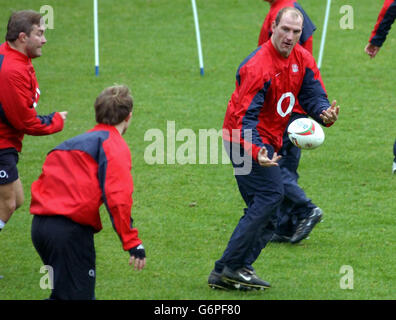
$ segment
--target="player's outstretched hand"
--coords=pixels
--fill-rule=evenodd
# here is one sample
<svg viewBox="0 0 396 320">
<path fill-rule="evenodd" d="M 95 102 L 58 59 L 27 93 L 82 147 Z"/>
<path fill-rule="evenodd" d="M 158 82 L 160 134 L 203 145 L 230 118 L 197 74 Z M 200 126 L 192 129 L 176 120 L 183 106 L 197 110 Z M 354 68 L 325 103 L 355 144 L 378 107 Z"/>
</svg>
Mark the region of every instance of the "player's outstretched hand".
<svg viewBox="0 0 396 320">
<path fill-rule="evenodd" d="M 63 112 L 59 112 L 60 115 L 64 121 L 66 120 L 68 112 L 66 111 L 61 111 Z"/>
<path fill-rule="evenodd" d="M 130 254 L 129 265 L 133 265 L 134 266 L 134 270 L 138 270 L 139 271 L 143 269 L 145 267 L 146 263 L 146 257 L 145 250 L 142 244 L 139 245 L 129 250 Z"/>
<path fill-rule="evenodd" d="M 324 124 L 329 124 L 333 123 L 338 119 L 339 109 L 340 107 L 335 104 L 337 104 L 336 100 L 334 100 L 331 105 L 328 109 L 324 110 L 320 116 Z"/>
<path fill-rule="evenodd" d="M 267 167 L 275 166 L 279 166 L 278 162 L 281 158 L 280 154 L 279 157 L 276 152 L 273 155 L 272 159 L 269 158 L 267 149 L 264 147 L 262 147 L 259 152 L 258 155 L 258 161 L 260 165 L 260 166 Z"/>
<path fill-rule="evenodd" d="M 380 49 L 381 48 L 370 43 L 368 43 L 365 48 L 365 52 L 372 58 L 374 58 L 377 54 Z"/>
</svg>

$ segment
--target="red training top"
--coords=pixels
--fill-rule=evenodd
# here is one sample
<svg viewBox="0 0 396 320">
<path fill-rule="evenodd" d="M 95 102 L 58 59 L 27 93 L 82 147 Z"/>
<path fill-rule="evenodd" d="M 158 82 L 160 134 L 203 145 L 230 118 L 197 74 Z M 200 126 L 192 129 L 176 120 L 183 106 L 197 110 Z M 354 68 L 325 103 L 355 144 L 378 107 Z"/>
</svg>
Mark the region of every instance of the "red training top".
<svg viewBox="0 0 396 320">
<path fill-rule="evenodd" d="M 282 137 L 297 99 L 306 112 L 313 118 L 324 125 L 319 115 L 330 106 L 322 80 L 314 59 L 310 53 L 297 43 L 287 58 L 282 57 L 273 45 L 271 41 L 267 41 L 264 45 L 260 46 L 243 61 L 236 74 L 236 87 L 228 104 L 223 126 L 223 139 L 241 144 L 245 149 L 257 162 L 257 155 L 260 149 L 266 144 L 271 144 L 276 152 L 282 147 Z M 252 138 L 247 138 L 248 133 Z"/>
<path fill-rule="evenodd" d="M 64 122 L 60 114 L 56 112 L 49 115 L 43 116 L 38 115 L 35 109 L 38 103 L 40 92 L 32 63 L 30 58 L 18 51 L 11 48 L 6 41 L 0 47 L 0 149 L 9 148 L 14 148 L 19 152 L 21 151 L 24 134 L 35 135 L 48 135 L 62 130 Z"/>
<path fill-rule="evenodd" d="M 103 124 L 98 124 L 88 132 L 67 140 L 52 150 L 47 156 L 39 179 L 33 182 L 31 189 L 32 196 L 30 210 L 31 214 L 38 215 L 62 215 L 80 224 L 92 226 L 97 233 L 102 227 L 99 211 L 100 206 L 104 203 L 110 215 L 113 225 L 121 240 L 124 250 L 128 250 L 142 243 L 138 236 L 138 230 L 132 226 L 131 210 L 132 206 L 133 180 L 131 174 L 131 155 L 127 144 L 115 127 Z"/>
<path fill-rule="evenodd" d="M 272 24 L 275 20 L 278 13 L 282 8 L 287 7 L 293 7 L 299 10 L 303 14 L 304 20 L 303 28 L 302 33 L 300 37 L 299 43 L 312 54 L 313 52 L 313 34 L 316 29 L 316 27 L 309 17 L 300 5 L 294 0 L 277 0 L 270 5 L 270 9 L 265 19 L 260 33 L 258 42 L 258 46 L 269 40 L 272 34 Z M 305 114 L 304 110 L 297 102 L 294 108 L 293 112 Z"/>
</svg>

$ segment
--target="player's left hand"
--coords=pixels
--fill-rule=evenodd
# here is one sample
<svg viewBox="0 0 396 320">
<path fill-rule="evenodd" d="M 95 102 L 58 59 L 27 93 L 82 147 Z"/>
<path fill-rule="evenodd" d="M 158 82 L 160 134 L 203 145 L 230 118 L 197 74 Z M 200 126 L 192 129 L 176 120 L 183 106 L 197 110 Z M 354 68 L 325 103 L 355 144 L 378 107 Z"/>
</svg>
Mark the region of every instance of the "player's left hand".
<svg viewBox="0 0 396 320">
<path fill-rule="evenodd" d="M 338 119 L 339 109 L 340 108 L 337 104 L 336 100 L 334 100 L 331 105 L 328 109 L 324 110 L 320 116 L 324 124 L 329 124 L 333 123 Z"/>
</svg>

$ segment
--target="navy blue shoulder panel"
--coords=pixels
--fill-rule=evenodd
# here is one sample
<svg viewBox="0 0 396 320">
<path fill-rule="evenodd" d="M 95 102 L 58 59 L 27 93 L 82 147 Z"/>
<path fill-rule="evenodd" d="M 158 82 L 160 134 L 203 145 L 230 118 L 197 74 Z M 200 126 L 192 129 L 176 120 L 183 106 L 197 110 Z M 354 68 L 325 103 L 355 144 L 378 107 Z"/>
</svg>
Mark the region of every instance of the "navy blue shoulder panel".
<svg viewBox="0 0 396 320">
<path fill-rule="evenodd" d="M 302 44 L 306 42 L 313 34 L 316 29 L 316 27 L 304 10 L 301 6 L 301 5 L 296 2 L 294 3 L 294 7 L 300 11 L 303 15 L 304 19 L 303 29 L 302 33 L 300 37 L 300 44 Z"/>
<path fill-rule="evenodd" d="M 261 46 L 257 47 L 252 53 L 250 53 L 248 57 L 245 58 L 239 66 L 236 75 L 236 79 L 239 85 L 240 85 L 240 69 L 258 52 L 261 48 Z"/>
<path fill-rule="evenodd" d="M 103 159 L 103 155 L 105 158 L 103 147 L 103 143 L 109 136 L 109 131 L 93 131 L 91 132 L 84 133 L 65 141 L 55 148 L 53 151 L 57 150 L 70 151 L 77 150 L 82 151 L 87 153 L 99 164 Z"/>
</svg>

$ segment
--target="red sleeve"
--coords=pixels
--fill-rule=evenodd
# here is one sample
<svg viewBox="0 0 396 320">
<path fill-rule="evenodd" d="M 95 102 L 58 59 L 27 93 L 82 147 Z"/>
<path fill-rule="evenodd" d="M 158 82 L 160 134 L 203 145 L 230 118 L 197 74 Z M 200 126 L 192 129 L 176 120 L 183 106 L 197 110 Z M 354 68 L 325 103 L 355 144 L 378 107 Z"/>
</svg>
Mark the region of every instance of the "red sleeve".
<svg viewBox="0 0 396 320">
<path fill-rule="evenodd" d="M 14 72 L 5 77 L 1 83 L 1 87 L 3 91 L 2 96 L 2 107 L 8 122 L 16 129 L 30 135 L 48 135 L 62 130 L 64 123 L 62 118 L 59 113 L 55 113 L 45 116 L 39 116 L 36 111 L 33 105 L 32 94 L 30 86 L 33 85 L 33 79 L 26 78 L 22 73 Z"/>
<path fill-rule="evenodd" d="M 128 150 L 123 150 L 115 155 L 114 151 L 106 150 L 106 141 L 103 146 L 107 156 L 108 156 L 107 167 L 105 171 L 105 175 L 103 191 L 106 206 L 112 220 L 113 226 L 120 238 L 124 250 L 128 250 L 142 243 L 142 242 L 138 237 L 138 230 L 132 226 L 131 210 L 133 201 L 132 197 L 133 189 L 133 182 L 131 172 L 131 161 L 129 149 L 125 146 Z"/>
</svg>

